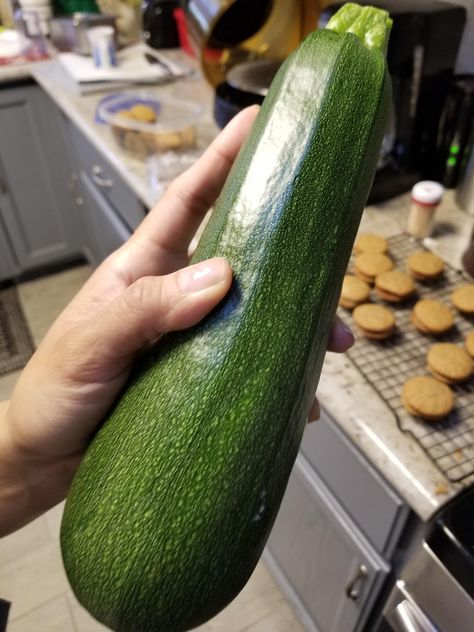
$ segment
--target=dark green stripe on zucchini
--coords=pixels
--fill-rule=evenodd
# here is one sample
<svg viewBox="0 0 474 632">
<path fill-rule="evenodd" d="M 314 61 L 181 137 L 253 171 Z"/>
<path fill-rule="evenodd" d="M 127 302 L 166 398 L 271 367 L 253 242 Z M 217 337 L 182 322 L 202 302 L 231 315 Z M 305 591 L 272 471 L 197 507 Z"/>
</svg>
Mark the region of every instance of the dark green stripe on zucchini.
<svg viewBox="0 0 474 632">
<path fill-rule="evenodd" d="M 67 574 L 79 601 L 98 619 L 119 632 L 182 632 L 203 623 L 227 605 L 246 583 L 260 556 L 276 516 L 299 447 L 309 408 L 316 388 L 346 266 L 377 163 L 391 90 L 383 52 L 391 23 L 386 13 L 377 9 L 347 5 L 329 22 L 328 27 L 309 36 L 282 66 L 264 102 L 250 136 L 237 159 L 192 261 L 224 255 L 234 270 L 234 282 L 228 295 L 206 320 L 190 330 L 168 335 L 140 361 L 124 392 L 92 442 L 74 480 L 66 506 L 61 532 L 62 553 Z"/>
</svg>

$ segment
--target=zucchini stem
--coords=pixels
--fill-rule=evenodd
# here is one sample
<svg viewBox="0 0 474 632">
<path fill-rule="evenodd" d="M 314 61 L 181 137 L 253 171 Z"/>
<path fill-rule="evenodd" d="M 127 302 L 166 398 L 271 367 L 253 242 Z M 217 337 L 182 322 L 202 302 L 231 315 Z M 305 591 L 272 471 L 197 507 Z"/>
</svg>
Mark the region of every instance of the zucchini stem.
<svg viewBox="0 0 474 632">
<path fill-rule="evenodd" d="M 387 49 L 388 42 L 392 21 L 387 11 L 371 6 L 361 6 L 354 3 L 347 3 L 333 15 L 326 26 L 326 28 L 339 34 L 352 33 L 357 36 L 366 47 L 372 50 L 379 50 L 385 54 Z"/>
</svg>

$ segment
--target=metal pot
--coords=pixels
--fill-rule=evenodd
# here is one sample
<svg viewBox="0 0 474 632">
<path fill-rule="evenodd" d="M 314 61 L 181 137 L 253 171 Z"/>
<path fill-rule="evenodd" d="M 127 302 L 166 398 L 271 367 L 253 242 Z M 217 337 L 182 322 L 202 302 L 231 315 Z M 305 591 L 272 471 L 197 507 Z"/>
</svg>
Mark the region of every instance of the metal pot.
<svg viewBox="0 0 474 632">
<path fill-rule="evenodd" d="M 238 64 L 261 59 L 284 59 L 300 42 L 307 34 L 316 28 L 319 9 L 331 0 L 189 0 L 185 9 L 189 35 L 205 77 L 214 88 L 225 81 L 228 71 Z"/>
</svg>

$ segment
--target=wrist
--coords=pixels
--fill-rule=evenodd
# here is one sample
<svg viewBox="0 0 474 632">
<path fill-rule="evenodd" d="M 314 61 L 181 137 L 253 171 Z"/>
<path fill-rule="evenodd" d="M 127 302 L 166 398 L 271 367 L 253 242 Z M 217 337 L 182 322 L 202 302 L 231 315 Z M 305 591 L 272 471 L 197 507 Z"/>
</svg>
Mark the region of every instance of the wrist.
<svg viewBox="0 0 474 632">
<path fill-rule="evenodd" d="M 2 402 L 0 406 L 0 537 L 12 532 L 28 523 L 64 499 L 76 467 L 78 457 L 61 458 L 51 462 L 26 453 L 14 438 L 13 425 L 11 414 L 10 402 Z"/>
<path fill-rule="evenodd" d="M 22 483 L 19 474 L 19 464 L 15 455 L 16 451 L 11 436 L 11 426 L 9 416 L 9 401 L 0 403 L 0 536 L 6 535 L 12 531 L 22 526 L 18 518 L 23 514 L 27 499 L 26 491 Z"/>
</svg>

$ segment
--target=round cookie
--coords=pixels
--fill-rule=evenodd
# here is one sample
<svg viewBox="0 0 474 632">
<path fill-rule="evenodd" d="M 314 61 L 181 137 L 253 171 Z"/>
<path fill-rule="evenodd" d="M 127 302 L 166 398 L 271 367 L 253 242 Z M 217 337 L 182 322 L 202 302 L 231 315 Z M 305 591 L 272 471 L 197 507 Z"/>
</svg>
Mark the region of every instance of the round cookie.
<svg viewBox="0 0 474 632">
<path fill-rule="evenodd" d="M 432 372 L 433 376 L 448 384 L 460 383 L 466 380 L 471 376 L 473 368 L 473 362 L 470 356 L 463 348 L 451 343 L 437 343 L 430 348 L 427 357 L 428 368 Z"/>
<path fill-rule="evenodd" d="M 465 340 L 465 346 L 470 356 L 474 358 L 474 330 L 467 335 L 467 336 Z"/>
<path fill-rule="evenodd" d="M 353 317 L 355 322 L 364 336 L 370 339 L 382 340 L 387 338 L 394 332 L 395 326 L 395 319 L 394 315 L 388 308 L 375 304 L 370 304 L 366 303 L 355 308 L 353 312 Z"/>
<path fill-rule="evenodd" d="M 339 303 L 343 308 L 352 309 L 358 305 L 367 301 L 370 295 L 370 286 L 363 280 L 353 275 L 345 275 L 343 282 Z"/>
<path fill-rule="evenodd" d="M 415 286 L 410 276 L 398 270 L 392 270 L 378 275 L 375 280 L 375 286 L 377 293 L 383 300 L 396 303 L 404 301 L 415 293 Z"/>
<path fill-rule="evenodd" d="M 144 104 L 137 104 L 132 106 L 129 111 L 136 120 L 147 123 L 155 123 L 157 119 L 157 115 L 155 111 L 151 106 Z"/>
<path fill-rule="evenodd" d="M 442 334 L 449 330 L 454 324 L 454 316 L 451 310 L 446 306 L 436 301 L 428 299 L 423 299 L 416 303 L 411 313 L 411 319 L 416 328 L 423 333 L 428 334 Z"/>
<path fill-rule="evenodd" d="M 136 120 L 133 114 L 128 110 L 119 110 L 121 111 L 117 111 L 115 115 L 119 117 L 124 118 L 135 120 Z"/>
<path fill-rule="evenodd" d="M 451 299 L 455 307 L 461 312 L 468 315 L 474 315 L 474 284 L 469 285 L 456 289 L 451 296 Z"/>
<path fill-rule="evenodd" d="M 419 251 L 409 255 L 407 262 L 408 269 L 411 275 L 416 279 L 422 281 L 429 281 L 438 278 L 443 273 L 444 267 L 444 262 L 440 257 L 431 252 L 425 251 Z"/>
<path fill-rule="evenodd" d="M 360 278 L 369 283 L 374 283 L 375 277 L 382 273 L 393 269 L 394 265 L 393 261 L 386 255 L 378 253 L 361 253 L 356 256 L 354 264 L 356 275 Z"/>
<path fill-rule="evenodd" d="M 370 233 L 366 233 L 364 234 L 360 234 L 357 238 L 354 245 L 354 250 L 356 254 L 364 253 L 365 252 L 370 253 L 374 253 L 383 254 L 387 252 L 388 248 L 388 243 L 386 239 L 378 235 Z"/>
<path fill-rule="evenodd" d="M 453 395 L 451 389 L 445 384 L 431 377 L 425 376 L 418 376 L 409 379 L 404 385 L 402 391 L 402 402 L 409 413 L 413 415 L 429 421 L 437 421 L 442 419 L 448 415 L 452 411 L 454 404 Z"/>
</svg>

